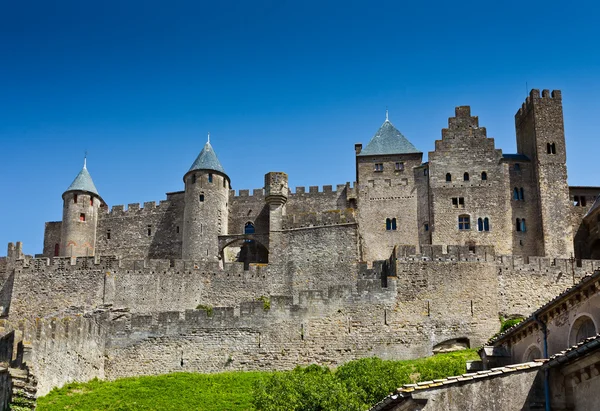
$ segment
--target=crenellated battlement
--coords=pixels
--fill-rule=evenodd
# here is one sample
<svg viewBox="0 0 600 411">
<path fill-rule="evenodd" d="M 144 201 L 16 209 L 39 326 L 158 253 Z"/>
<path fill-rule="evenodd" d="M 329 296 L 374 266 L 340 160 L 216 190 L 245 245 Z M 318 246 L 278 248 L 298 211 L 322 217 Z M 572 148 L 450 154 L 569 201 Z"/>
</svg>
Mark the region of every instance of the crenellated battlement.
<svg viewBox="0 0 600 411">
<path fill-rule="evenodd" d="M 139 214 L 150 213 L 158 211 L 165 211 L 171 203 L 169 200 L 161 200 L 158 204 L 154 201 L 144 202 L 143 206 L 139 203 L 132 203 L 127 205 L 127 209 L 124 205 L 113 205 L 110 209 L 104 208 L 104 212 L 110 216 L 125 216 L 131 214 Z"/>
<path fill-rule="evenodd" d="M 284 216 L 283 229 L 287 230 L 291 229 L 338 225 L 345 224 L 354 224 L 356 221 L 354 209 L 347 209 L 343 210 L 331 210 L 318 213 L 307 213 L 290 215 Z"/>
<path fill-rule="evenodd" d="M 337 184 L 334 192 L 332 185 L 325 185 L 321 187 L 317 186 L 309 186 L 307 191 L 307 187 L 303 186 L 299 186 L 295 187 L 294 193 L 289 192 L 291 196 L 301 195 L 304 196 L 314 194 L 320 194 L 341 193 L 348 188 L 356 187 L 356 182 L 352 182 L 352 186 L 349 181 L 345 184 Z"/>
<path fill-rule="evenodd" d="M 264 188 L 259 188 L 257 189 L 253 189 L 251 195 L 249 189 L 242 189 L 238 190 L 238 194 L 236 196 L 236 190 L 229 190 L 229 195 L 230 199 L 233 199 L 251 197 L 261 199 L 265 198 Z"/>
<path fill-rule="evenodd" d="M 529 94 L 525 101 L 519 109 L 515 115 L 515 118 L 518 123 L 526 116 L 533 107 L 534 100 L 538 100 L 540 99 L 546 102 L 551 102 L 553 101 L 561 105 L 562 99 L 562 95 L 560 90 L 552 90 L 552 92 L 546 89 L 542 90 L 541 95 L 539 89 L 532 89 Z"/>
<path fill-rule="evenodd" d="M 408 245 L 400 245 L 394 248 L 392 258 L 399 262 L 421 262 L 434 261 L 438 262 L 442 261 L 449 262 L 493 262 L 495 258 L 494 246 L 470 246 L 448 245 L 422 245 L 419 250 L 418 246 Z"/>
</svg>

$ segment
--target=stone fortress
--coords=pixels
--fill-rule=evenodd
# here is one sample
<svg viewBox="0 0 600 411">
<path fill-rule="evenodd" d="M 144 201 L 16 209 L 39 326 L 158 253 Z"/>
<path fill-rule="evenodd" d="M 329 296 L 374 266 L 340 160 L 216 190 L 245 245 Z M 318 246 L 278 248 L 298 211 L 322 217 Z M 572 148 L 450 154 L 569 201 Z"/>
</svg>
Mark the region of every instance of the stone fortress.
<svg viewBox="0 0 600 411">
<path fill-rule="evenodd" d="M 183 174 L 184 191 L 168 193 L 163 201 L 107 207 L 85 166 L 63 194 L 63 221 L 46 223 L 43 253 L 34 257 L 23 255 L 21 243 L 9 244 L 7 257 L 0 258 L 1 302 L 5 336 L 17 346 L 5 361 L 26 363 L 38 382 L 38 395 L 70 381 L 187 371 L 214 372 L 226 370 L 283 369 L 315 362 L 334 366 L 358 357 L 413 358 L 461 346 L 480 346 L 499 330 L 499 316 L 526 315 L 600 266 L 600 187 L 568 187 L 565 148 L 561 91 L 533 90 L 515 116 L 517 154 L 503 154 L 467 106 L 457 107 L 425 164 L 421 152 L 386 119 L 367 145 L 356 144 L 356 182 L 330 186 L 289 189 L 285 172 L 267 172 L 263 188 L 235 191 L 209 140 L 189 170 Z"/>
</svg>

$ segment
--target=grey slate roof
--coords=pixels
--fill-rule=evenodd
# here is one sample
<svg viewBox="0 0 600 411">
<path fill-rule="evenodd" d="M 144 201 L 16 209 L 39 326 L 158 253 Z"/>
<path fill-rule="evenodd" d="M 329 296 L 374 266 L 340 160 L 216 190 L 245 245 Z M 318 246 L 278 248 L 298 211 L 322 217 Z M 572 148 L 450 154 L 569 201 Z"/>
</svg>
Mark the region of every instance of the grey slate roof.
<svg viewBox="0 0 600 411">
<path fill-rule="evenodd" d="M 207 142 L 202 150 L 188 171 L 199 170 L 211 170 L 219 172 L 226 174 L 212 147 L 210 143 L 211 142 Z"/>
<path fill-rule="evenodd" d="M 357 155 L 360 156 L 380 155 L 399 154 L 422 153 L 417 148 L 404 137 L 393 125 L 389 120 L 386 120 L 379 129 L 364 149 Z"/>
<path fill-rule="evenodd" d="M 87 169 L 85 163 L 84 166 L 71 184 L 65 192 L 74 191 L 84 191 L 89 192 L 95 194 L 99 196 L 99 194 L 89 173 Z"/>
</svg>

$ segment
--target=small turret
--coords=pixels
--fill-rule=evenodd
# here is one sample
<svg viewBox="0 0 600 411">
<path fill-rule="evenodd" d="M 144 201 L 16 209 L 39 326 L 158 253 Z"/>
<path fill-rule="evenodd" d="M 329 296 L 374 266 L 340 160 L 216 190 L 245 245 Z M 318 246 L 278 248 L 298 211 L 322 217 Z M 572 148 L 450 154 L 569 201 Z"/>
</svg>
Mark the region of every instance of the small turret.
<svg viewBox="0 0 600 411">
<path fill-rule="evenodd" d="M 183 234 L 182 257 L 185 260 L 210 261 L 217 262 L 219 257 L 218 236 L 228 234 L 228 204 L 230 181 L 216 155 L 210 143 L 210 134 L 208 141 L 184 177 L 185 191 L 185 200 Z"/>
<path fill-rule="evenodd" d="M 288 188 L 288 174 L 281 172 L 270 172 L 265 175 L 265 199 L 269 207 L 269 231 L 278 231 L 282 229 L 283 217 L 285 214 L 285 205 L 287 202 L 289 189 Z"/>
<path fill-rule="evenodd" d="M 84 160 L 84 164 L 82 169 L 72 183 L 62 195 L 63 201 L 63 215 L 61 231 L 60 256 L 68 256 L 72 257 L 85 256 L 93 256 L 95 252 L 96 235 L 98 215 L 99 209 L 104 203 L 97 190 L 87 169 L 86 160 Z"/>
</svg>

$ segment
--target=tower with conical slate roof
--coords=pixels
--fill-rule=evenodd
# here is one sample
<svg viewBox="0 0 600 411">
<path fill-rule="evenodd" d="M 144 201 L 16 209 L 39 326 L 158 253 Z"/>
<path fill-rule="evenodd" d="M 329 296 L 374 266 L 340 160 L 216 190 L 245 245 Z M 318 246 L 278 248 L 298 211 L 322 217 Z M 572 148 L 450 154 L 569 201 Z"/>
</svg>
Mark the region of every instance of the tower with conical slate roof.
<svg viewBox="0 0 600 411">
<path fill-rule="evenodd" d="M 401 134 L 389 120 L 387 114 L 385 121 L 363 150 L 362 144 L 356 144 L 356 169 L 358 189 L 358 218 L 361 240 L 362 260 L 367 261 L 382 260 L 388 258 L 396 244 L 419 244 L 417 217 L 417 197 L 414 168 L 422 164 L 422 153 Z"/>
<path fill-rule="evenodd" d="M 86 160 L 84 160 L 84 164 L 82 169 L 72 183 L 62 195 L 63 201 L 63 216 L 61 228 L 60 256 L 68 256 L 72 257 L 87 256 L 91 256 L 95 255 L 96 236 L 99 210 L 103 202 L 87 169 Z"/>
<path fill-rule="evenodd" d="M 184 177 L 185 189 L 185 199 L 183 233 L 182 256 L 184 260 L 208 261 L 217 262 L 219 257 L 218 236 L 227 234 L 228 226 L 228 205 L 230 182 L 210 143 L 210 138 Z"/>
</svg>

